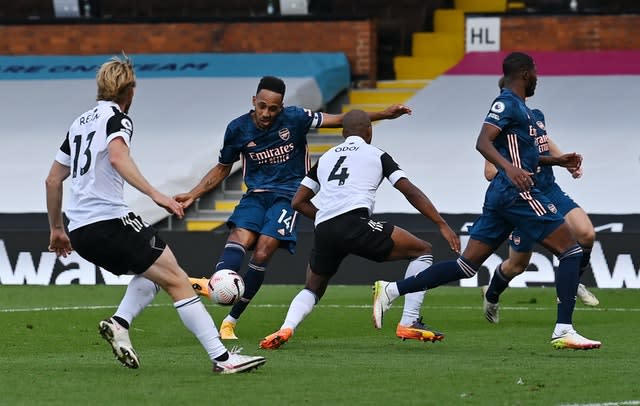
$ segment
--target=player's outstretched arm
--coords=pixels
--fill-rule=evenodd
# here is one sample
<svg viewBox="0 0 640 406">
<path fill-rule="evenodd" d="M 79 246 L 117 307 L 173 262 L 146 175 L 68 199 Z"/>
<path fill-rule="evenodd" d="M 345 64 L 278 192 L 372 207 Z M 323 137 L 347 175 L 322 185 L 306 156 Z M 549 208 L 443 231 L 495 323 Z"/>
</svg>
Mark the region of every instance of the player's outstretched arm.
<svg viewBox="0 0 640 406">
<path fill-rule="evenodd" d="M 401 104 L 392 104 L 385 109 L 380 111 L 367 113 L 371 121 L 376 121 L 388 119 L 394 119 L 404 115 L 408 115 L 412 114 L 412 110 L 408 106 Z M 323 119 L 321 127 L 326 127 L 335 128 L 342 127 L 342 122 L 343 118 L 346 113 L 338 114 L 327 114 L 323 113 Z"/>
<path fill-rule="evenodd" d="M 197 199 L 220 184 L 230 173 L 233 165 L 224 165 L 219 163 L 209 171 L 191 191 L 173 196 L 177 201 L 182 203 L 183 207 L 186 209 Z"/>
<path fill-rule="evenodd" d="M 181 219 L 184 215 L 184 208 L 180 203 L 170 197 L 163 194 L 153 187 L 142 174 L 130 155 L 130 150 L 122 138 L 118 137 L 111 141 L 108 146 L 109 156 L 110 163 L 119 174 L 132 186 L 144 194 L 150 197 L 155 203 L 169 212 L 176 215 Z"/>
<path fill-rule="evenodd" d="M 375 121 L 387 119 L 394 119 L 406 114 L 407 115 L 412 115 L 412 110 L 408 106 L 401 104 L 393 104 L 383 110 L 378 112 L 369 112 L 368 114 L 371 121 Z"/>
<path fill-rule="evenodd" d="M 402 178 L 394 184 L 394 187 L 402 193 L 405 197 L 418 211 L 437 225 L 441 234 L 448 242 L 452 250 L 458 253 L 460 252 L 460 240 L 458 235 L 452 230 L 448 224 L 442 217 L 430 200 L 419 188 L 406 178 Z"/>
<path fill-rule="evenodd" d="M 558 157 L 564 154 L 559 147 L 549 137 L 548 139 L 549 150 L 552 156 Z M 580 167 L 566 167 L 567 171 L 571 173 L 572 177 L 575 179 L 582 177 L 582 162 L 580 162 Z"/>
<path fill-rule="evenodd" d="M 580 154 L 573 152 L 574 153 L 569 153 L 558 156 L 540 156 L 540 165 L 552 165 L 561 166 L 566 168 L 577 169 L 581 167 L 582 160 L 582 156 Z"/>
<path fill-rule="evenodd" d="M 310 201 L 315 195 L 314 191 L 304 185 L 300 185 L 292 201 L 292 208 L 312 220 L 315 220 L 315 217 L 318 210 L 316 206 Z"/>
<path fill-rule="evenodd" d="M 54 161 L 45 182 L 47 210 L 50 230 L 50 240 L 48 248 L 49 252 L 55 252 L 57 256 L 61 256 L 65 257 L 72 252 L 72 246 L 64 228 L 62 212 L 63 182 L 70 174 L 70 168 L 56 161 Z"/>
</svg>

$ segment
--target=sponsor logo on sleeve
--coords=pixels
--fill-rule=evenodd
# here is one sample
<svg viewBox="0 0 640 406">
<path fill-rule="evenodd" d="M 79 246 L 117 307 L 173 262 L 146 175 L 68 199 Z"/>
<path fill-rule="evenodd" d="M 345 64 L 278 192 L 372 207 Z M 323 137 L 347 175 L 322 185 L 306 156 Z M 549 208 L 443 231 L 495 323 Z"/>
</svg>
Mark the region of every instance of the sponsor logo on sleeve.
<svg viewBox="0 0 640 406">
<path fill-rule="evenodd" d="M 505 110 L 505 106 L 503 102 L 497 101 L 492 105 L 491 110 L 491 111 L 497 113 L 501 113 Z"/>
<path fill-rule="evenodd" d="M 121 120 L 121 124 L 125 132 L 126 132 L 130 135 L 131 135 L 133 130 L 132 123 L 128 118 L 124 118 Z"/>
</svg>

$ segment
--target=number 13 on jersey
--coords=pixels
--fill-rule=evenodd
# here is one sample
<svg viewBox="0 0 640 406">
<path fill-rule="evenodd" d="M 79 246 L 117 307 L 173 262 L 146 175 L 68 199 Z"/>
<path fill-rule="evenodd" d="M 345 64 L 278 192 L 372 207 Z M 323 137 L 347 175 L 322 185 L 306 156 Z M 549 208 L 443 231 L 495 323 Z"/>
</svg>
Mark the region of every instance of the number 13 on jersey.
<svg viewBox="0 0 640 406">
<path fill-rule="evenodd" d="M 85 163 L 80 169 L 80 176 L 84 175 L 89 169 L 91 165 L 92 159 L 90 147 L 92 141 L 95 134 L 95 130 L 87 134 L 87 139 L 83 154 L 86 158 Z M 78 164 L 80 152 L 82 148 L 82 135 L 77 135 L 73 137 L 73 142 L 75 145 L 75 151 L 73 161 L 72 177 L 75 178 L 77 175 Z"/>
</svg>

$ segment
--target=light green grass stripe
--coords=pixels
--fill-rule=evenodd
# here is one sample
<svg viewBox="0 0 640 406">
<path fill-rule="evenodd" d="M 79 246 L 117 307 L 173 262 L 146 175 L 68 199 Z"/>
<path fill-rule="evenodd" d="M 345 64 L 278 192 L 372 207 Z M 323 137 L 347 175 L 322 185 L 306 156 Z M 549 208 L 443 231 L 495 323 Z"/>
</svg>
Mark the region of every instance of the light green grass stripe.
<svg viewBox="0 0 640 406">
<path fill-rule="evenodd" d="M 119 306 L 115 304 L 113 305 L 97 305 L 75 306 L 34 307 L 32 308 L 12 308 L 0 309 L 0 313 L 35 312 L 63 311 L 78 310 L 95 310 L 116 308 Z M 600 312 L 639 312 L 640 308 L 584 308 L 580 307 L 575 309 L 575 311 Z M 422 309 L 447 310 L 477 310 L 482 306 L 441 306 L 423 305 Z M 332 308 L 357 309 L 370 308 L 370 304 L 365 305 L 363 304 L 357 305 L 353 304 L 349 305 L 341 305 L 333 304 L 323 305 L 322 304 L 314 306 L 317 308 Z M 533 311 L 548 311 L 552 306 L 545 307 L 531 307 L 509 306 L 501 306 L 500 310 Z M 254 304 L 252 308 L 287 308 L 289 304 Z M 172 307 L 172 304 L 151 304 L 146 307 Z M 206 306 L 216 307 L 215 305 L 208 305 Z"/>
</svg>

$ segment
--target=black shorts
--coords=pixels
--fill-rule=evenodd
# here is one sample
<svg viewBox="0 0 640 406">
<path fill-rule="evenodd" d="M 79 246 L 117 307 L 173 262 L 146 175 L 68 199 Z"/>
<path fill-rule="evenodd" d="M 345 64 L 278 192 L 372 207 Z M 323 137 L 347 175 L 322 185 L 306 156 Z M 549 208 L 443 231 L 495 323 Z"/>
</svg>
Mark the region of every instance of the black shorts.
<svg viewBox="0 0 640 406">
<path fill-rule="evenodd" d="M 315 228 L 314 239 L 314 247 L 311 252 L 309 263 L 312 271 L 317 274 L 332 275 L 336 273 L 341 262 L 347 255 L 352 254 L 378 262 L 386 261 L 393 248 L 394 243 L 391 237 L 394 227 L 391 223 L 383 222 L 378 222 L 370 218 L 366 209 L 356 209 L 321 223 Z"/>
<path fill-rule="evenodd" d="M 133 213 L 130 213 L 125 217 L 96 222 L 71 231 L 69 235 L 73 249 L 85 259 L 103 268 L 116 275 L 122 275 L 131 272 L 138 274 L 145 272 L 155 262 L 165 249 L 166 244 L 160 237 L 154 228 L 144 223 L 141 218 Z"/>
</svg>

